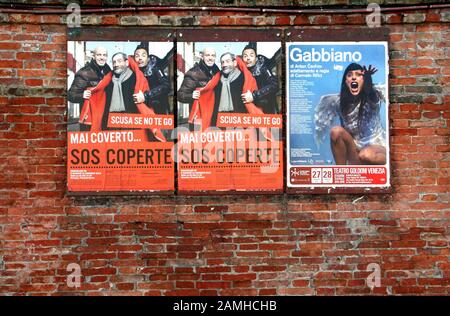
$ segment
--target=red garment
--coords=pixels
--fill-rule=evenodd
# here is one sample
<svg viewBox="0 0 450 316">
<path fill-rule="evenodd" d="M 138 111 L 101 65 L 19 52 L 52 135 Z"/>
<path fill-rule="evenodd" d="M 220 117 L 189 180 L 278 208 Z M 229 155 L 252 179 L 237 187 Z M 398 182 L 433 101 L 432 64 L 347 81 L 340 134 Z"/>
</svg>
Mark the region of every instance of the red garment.
<svg viewBox="0 0 450 316">
<path fill-rule="evenodd" d="M 214 90 L 220 80 L 221 72 L 218 72 L 207 84 L 207 85 L 201 88 L 197 88 L 196 90 L 200 91 L 200 98 L 194 101 L 190 115 L 189 120 L 190 123 L 194 123 L 194 119 L 201 119 L 202 125 L 202 131 L 206 130 L 210 126 L 214 108 L 215 100 L 215 95 Z M 240 57 L 236 57 L 237 65 L 238 69 L 244 74 L 244 82 L 242 90 L 242 94 L 248 91 L 252 92 L 258 89 L 256 80 Z M 253 103 L 244 103 L 249 114 L 265 114 L 262 110 Z M 265 128 L 262 128 L 263 135 L 270 140 L 272 138 L 269 131 Z"/>
<path fill-rule="evenodd" d="M 91 91 L 91 95 L 90 99 L 86 99 L 84 102 L 80 117 L 80 123 L 91 125 L 90 131 L 100 131 L 102 128 L 102 119 L 106 104 L 106 96 L 105 89 L 111 81 L 112 77 L 112 70 L 101 80 L 97 86 L 88 88 L 86 89 Z M 136 81 L 134 93 L 138 93 L 140 91 L 149 91 L 150 89 L 148 82 L 144 75 L 132 57 L 128 57 L 129 66 L 136 75 Z M 139 114 L 147 114 L 154 115 L 155 113 L 153 109 L 148 107 L 144 102 L 136 104 Z M 165 137 L 159 129 L 153 129 L 152 131 L 156 138 L 162 142 L 166 141 Z"/>
<path fill-rule="evenodd" d="M 192 108 L 189 119 L 189 123 L 194 123 L 194 119 L 201 119 L 202 124 L 202 131 L 206 130 L 210 126 L 213 113 L 214 106 L 215 100 L 215 94 L 214 90 L 219 82 L 221 76 L 221 72 L 217 72 L 212 78 L 205 86 L 201 88 L 197 88 L 196 90 L 200 91 L 200 99 L 194 100 Z"/>
</svg>

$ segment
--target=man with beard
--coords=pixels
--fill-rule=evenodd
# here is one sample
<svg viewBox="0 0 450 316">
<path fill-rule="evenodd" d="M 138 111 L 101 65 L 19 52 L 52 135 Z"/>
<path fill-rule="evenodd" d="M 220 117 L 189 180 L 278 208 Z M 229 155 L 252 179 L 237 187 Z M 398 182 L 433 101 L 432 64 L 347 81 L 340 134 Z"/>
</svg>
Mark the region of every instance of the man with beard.
<svg viewBox="0 0 450 316">
<path fill-rule="evenodd" d="M 211 123 L 212 126 L 216 126 L 217 118 L 218 113 L 247 113 L 247 110 L 241 97 L 244 80 L 244 75 L 237 66 L 236 56 L 234 54 L 227 52 L 220 57 L 221 65 L 221 75 L 218 83 L 214 90 L 215 94 L 215 99 L 214 110 Z"/>
<path fill-rule="evenodd" d="M 170 89 L 169 79 L 158 66 L 158 57 L 154 55 L 149 55 L 147 49 L 142 46 L 138 46 L 134 53 L 134 58 L 140 69 L 144 74 L 148 82 L 150 89 L 149 91 L 139 92 L 133 95 L 134 99 L 137 103 L 145 102 L 149 107 L 153 108 L 156 114 L 169 114 L 169 107 L 168 96 Z"/>
<path fill-rule="evenodd" d="M 107 130 L 108 117 L 109 113 L 138 113 L 138 111 L 133 97 L 134 89 L 136 82 L 136 75 L 130 68 L 128 59 L 126 54 L 120 52 L 112 55 L 113 75 L 109 84 L 105 89 L 106 95 L 106 105 L 102 120 L 102 130 Z"/>
<path fill-rule="evenodd" d="M 316 129 L 316 140 L 322 138 L 327 125 L 331 125 L 335 116 L 339 117 L 341 125 L 332 127 L 330 133 L 331 148 L 336 165 L 353 164 L 366 164 L 381 165 L 386 163 L 386 133 L 381 123 L 380 108 L 384 98 L 382 92 L 374 87 L 372 81 L 372 75 L 378 70 L 370 65 L 368 69 L 352 62 L 345 70 L 342 78 L 340 94 L 323 96 L 316 109 L 315 119 Z"/>
<path fill-rule="evenodd" d="M 96 86 L 111 70 L 109 66 L 106 62 L 108 55 L 106 48 L 99 46 L 93 50 L 93 59 L 76 73 L 71 86 L 68 91 L 68 100 L 74 103 L 83 104 L 84 100 L 88 100 L 91 96 L 91 91 L 87 89 L 87 88 Z M 80 129 L 83 130 L 87 130 L 90 128 L 84 124 L 81 124 Z"/>
<path fill-rule="evenodd" d="M 215 74 L 219 72 L 219 69 L 215 63 L 216 57 L 216 53 L 215 48 L 207 47 L 203 49 L 201 56 L 201 60 L 193 66 L 190 70 L 185 73 L 183 81 L 177 93 L 177 98 L 179 102 L 185 103 L 189 103 L 189 112 L 191 113 L 194 101 L 200 99 L 200 93 L 197 89 L 205 86 L 212 78 Z M 190 129 L 193 130 L 193 125 L 190 123 Z"/>
<path fill-rule="evenodd" d="M 242 94 L 242 98 L 245 103 L 252 102 L 263 109 L 264 113 L 273 114 L 277 114 L 277 106 L 276 95 L 279 89 L 278 86 L 278 79 L 266 66 L 268 58 L 262 55 L 257 55 L 256 47 L 256 43 L 252 42 L 246 45 L 242 53 L 242 58 L 248 68 L 256 80 L 258 89 L 252 92 L 248 91 Z"/>
</svg>

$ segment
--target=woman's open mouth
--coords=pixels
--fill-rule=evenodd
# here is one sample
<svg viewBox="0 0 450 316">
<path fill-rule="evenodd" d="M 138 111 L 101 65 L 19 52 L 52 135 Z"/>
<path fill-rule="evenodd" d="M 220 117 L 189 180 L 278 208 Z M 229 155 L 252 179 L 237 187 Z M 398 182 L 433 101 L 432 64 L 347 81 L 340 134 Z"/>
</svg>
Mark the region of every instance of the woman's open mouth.
<svg viewBox="0 0 450 316">
<path fill-rule="evenodd" d="M 358 83 L 356 82 L 351 82 L 350 86 L 352 94 L 353 93 L 357 93 L 358 91 Z"/>
</svg>

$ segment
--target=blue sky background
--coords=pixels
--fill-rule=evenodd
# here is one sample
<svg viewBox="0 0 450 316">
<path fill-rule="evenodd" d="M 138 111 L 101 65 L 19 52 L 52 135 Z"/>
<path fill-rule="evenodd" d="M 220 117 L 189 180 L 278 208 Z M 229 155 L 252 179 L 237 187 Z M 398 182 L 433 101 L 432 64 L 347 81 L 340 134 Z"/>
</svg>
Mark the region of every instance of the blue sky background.
<svg viewBox="0 0 450 316">
<path fill-rule="evenodd" d="M 202 51 L 206 47 L 211 47 L 215 48 L 216 52 L 216 64 L 220 67 L 220 61 L 219 59 L 222 54 L 226 52 L 230 52 L 237 55 L 241 55 L 242 51 L 249 42 L 195 42 L 195 51 L 198 52 Z M 268 58 L 271 58 L 277 50 L 281 48 L 281 42 L 257 42 L 257 54 L 261 54 Z"/>
<path fill-rule="evenodd" d="M 98 46 L 102 46 L 106 48 L 108 52 L 108 58 L 107 62 L 112 69 L 111 57 L 117 52 L 121 51 L 129 55 L 133 55 L 136 48 L 141 42 L 120 41 L 116 41 L 112 42 L 108 41 L 86 41 L 86 50 L 92 50 Z M 149 53 L 157 56 L 161 58 L 165 57 L 168 51 L 174 46 L 172 42 L 149 42 Z"/>
</svg>

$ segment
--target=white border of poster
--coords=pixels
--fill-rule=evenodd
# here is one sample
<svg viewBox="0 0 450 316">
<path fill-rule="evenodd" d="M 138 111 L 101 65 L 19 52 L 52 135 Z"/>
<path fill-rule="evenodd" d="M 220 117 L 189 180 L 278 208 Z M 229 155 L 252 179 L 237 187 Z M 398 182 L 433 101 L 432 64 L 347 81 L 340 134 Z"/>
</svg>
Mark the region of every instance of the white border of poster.
<svg viewBox="0 0 450 316">
<path fill-rule="evenodd" d="M 388 77 L 389 73 L 388 60 L 388 43 L 384 41 L 367 41 L 351 42 L 347 41 L 325 42 L 286 42 L 286 127 L 287 160 L 286 179 L 288 188 L 386 188 L 390 187 L 390 177 Z M 380 93 L 374 112 L 362 111 L 361 102 L 347 114 L 342 115 L 340 98 L 344 90 L 343 75 L 357 69 L 350 67 L 351 62 L 357 64 L 361 67 L 366 67 L 363 73 L 369 73 L 373 89 Z M 341 147 L 336 147 L 336 140 L 344 134 L 351 137 L 346 139 L 347 151 L 342 155 Z M 356 83 L 353 95 L 361 96 L 364 85 L 364 80 L 358 89 Z M 367 116 L 365 120 L 360 116 L 352 120 L 354 113 L 361 113 Z M 364 122 L 372 129 L 369 133 Z M 364 151 L 369 156 L 360 155 Z M 348 90 L 352 92 L 349 81 Z M 373 159 L 375 160 L 361 160 L 361 158 Z M 352 150 L 353 141 L 355 145 Z M 336 164 L 337 159 L 340 163 Z"/>
</svg>

